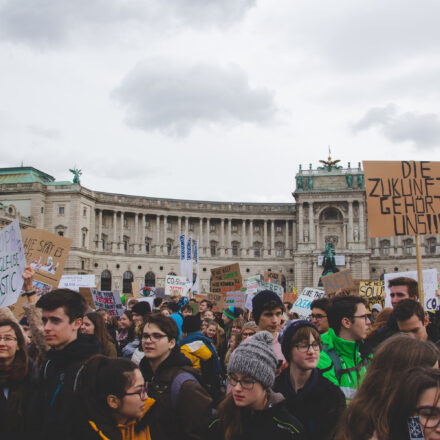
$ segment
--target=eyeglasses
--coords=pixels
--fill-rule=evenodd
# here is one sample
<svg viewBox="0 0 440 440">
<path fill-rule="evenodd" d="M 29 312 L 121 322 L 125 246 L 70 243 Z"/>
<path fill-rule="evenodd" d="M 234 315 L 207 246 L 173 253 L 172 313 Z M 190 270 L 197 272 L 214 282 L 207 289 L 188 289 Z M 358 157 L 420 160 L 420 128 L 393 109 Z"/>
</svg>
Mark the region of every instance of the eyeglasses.
<svg viewBox="0 0 440 440">
<path fill-rule="evenodd" d="M 10 344 L 18 340 L 16 339 L 18 338 L 7 336 L 0 336 L 0 341 L 4 340 L 3 341 L 7 344 Z"/>
<path fill-rule="evenodd" d="M 363 315 L 353 316 L 353 318 L 361 318 L 365 320 L 365 322 L 369 322 L 369 318 L 367 314 Z"/>
<path fill-rule="evenodd" d="M 310 346 L 313 350 L 314 351 L 319 351 L 321 348 L 321 344 L 318 343 L 318 342 L 314 342 L 311 344 L 297 344 L 293 346 L 300 352 L 303 353 L 309 352 Z"/>
<path fill-rule="evenodd" d="M 243 378 L 245 379 L 239 379 L 234 376 L 230 375 L 227 378 L 227 379 L 231 386 L 234 387 L 239 383 L 242 388 L 246 390 L 252 390 L 254 385 L 257 381 L 253 379 L 249 379 Z"/>
<path fill-rule="evenodd" d="M 125 393 L 124 396 L 139 395 L 140 399 L 145 399 L 148 397 L 147 392 L 147 383 L 144 383 L 143 388 L 140 390 L 136 392 L 129 393 Z"/>
<path fill-rule="evenodd" d="M 316 314 L 312 314 L 308 316 L 310 321 L 314 319 L 319 320 L 324 319 L 322 318 L 327 318 L 327 315 Z"/>
<path fill-rule="evenodd" d="M 244 332 L 243 331 L 242 336 L 247 337 L 248 337 L 252 336 L 256 334 L 256 332 Z"/>
<path fill-rule="evenodd" d="M 428 406 L 424 406 L 416 409 L 415 413 L 420 417 L 420 421 L 422 425 L 426 428 L 433 428 L 437 427 L 440 423 L 440 409 L 436 407 Z"/>
<path fill-rule="evenodd" d="M 142 339 L 146 341 L 149 339 L 152 342 L 157 342 L 163 338 L 168 336 L 166 334 L 156 333 L 149 334 L 147 333 L 143 333 L 142 335 Z"/>
</svg>

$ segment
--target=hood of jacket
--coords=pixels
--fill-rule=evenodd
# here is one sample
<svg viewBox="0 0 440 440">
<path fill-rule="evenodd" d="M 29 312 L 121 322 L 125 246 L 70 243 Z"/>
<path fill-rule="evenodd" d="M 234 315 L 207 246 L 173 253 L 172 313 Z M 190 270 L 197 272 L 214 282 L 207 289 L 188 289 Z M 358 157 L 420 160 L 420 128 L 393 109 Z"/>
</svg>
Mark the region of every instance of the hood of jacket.
<svg viewBox="0 0 440 440">
<path fill-rule="evenodd" d="M 155 373 L 154 374 L 152 370 L 147 358 L 144 357 L 140 362 L 139 367 L 142 373 L 144 378 L 147 382 L 152 381 L 153 377 L 160 375 L 161 372 L 167 369 L 174 367 L 192 367 L 192 363 L 180 350 L 180 346 L 175 346 L 171 351 L 169 356 L 160 364 Z"/>
<path fill-rule="evenodd" d="M 356 353 L 358 352 L 359 344 L 354 341 L 349 341 L 341 338 L 337 336 L 332 328 L 330 328 L 326 333 L 322 335 L 322 341 L 324 345 L 328 345 L 329 350 L 334 348 L 337 351 L 339 355 L 345 358 L 355 359 Z"/>
<path fill-rule="evenodd" d="M 47 354 L 47 359 L 52 362 L 61 367 L 83 361 L 92 356 L 101 353 L 101 347 L 96 337 L 92 335 L 79 334 L 77 339 L 76 339 L 61 350 L 57 350 L 53 348 L 50 349 Z"/>
</svg>

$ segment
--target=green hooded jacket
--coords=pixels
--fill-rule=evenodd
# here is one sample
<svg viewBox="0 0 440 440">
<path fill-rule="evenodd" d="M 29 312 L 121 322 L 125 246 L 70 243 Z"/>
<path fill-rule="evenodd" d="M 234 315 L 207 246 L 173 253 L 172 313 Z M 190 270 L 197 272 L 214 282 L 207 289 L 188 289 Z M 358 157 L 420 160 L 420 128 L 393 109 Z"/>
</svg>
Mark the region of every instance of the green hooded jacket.
<svg viewBox="0 0 440 440">
<path fill-rule="evenodd" d="M 341 388 L 345 395 L 347 400 L 352 399 L 364 377 L 366 373 L 366 363 L 362 358 L 359 352 L 359 343 L 343 339 L 337 336 L 331 327 L 326 333 L 321 336 L 323 347 L 317 367 L 322 370 L 323 376 Z"/>
</svg>

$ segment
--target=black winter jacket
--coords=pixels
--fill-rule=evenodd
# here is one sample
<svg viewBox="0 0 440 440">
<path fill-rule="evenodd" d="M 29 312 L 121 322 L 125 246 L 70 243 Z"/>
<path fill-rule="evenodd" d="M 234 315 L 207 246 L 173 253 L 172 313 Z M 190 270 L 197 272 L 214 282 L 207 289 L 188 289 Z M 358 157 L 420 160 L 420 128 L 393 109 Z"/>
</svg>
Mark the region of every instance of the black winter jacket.
<svg viewBox="0 0 440 440">
<path fill-rule="evenodd" d="M 165 360 L 159 366 L 154 375 L 147 358 L 142 358 L 139 367 L 148 386 L 149 397 L 155 399 L 154 409 L 149 426 L 152 440 L 200 440 L 205 439 L 205 434 L 212 412 L 212 399 L 198 381 L 187 381 L 182 384 L 176 406 L 173 407 L 171 399 L 171 385 L 174 379 L 179 373 L 188 372 L 198 379 L 198 372 L 192 366 L 191 361 L 180 352 L 180 348 L 176 346 Z"/>
<path fill-rule="evenodd" d="M 79 335 L 78 338 L 61 350 L 57 350 L 51 349 L 47 354 L 47 360 L 43 367 L 44 409 L 44 424 L 43 431 L 45 440 L 50 440 L 69 439 L 72 432 L 72 426 L 74 422 L 73 416 L 76 412 L 76 405 L 78 405 L 74 391 L 75 383 L 80 369 L 85 360 L 96 354 L 100 353 L 100 346 L 96 338 L 91 335 Z"/>
<path fill-rule="evenodd" d="M 323 377 L 320 370 L 314 369 L 310 378 L 302 389 L 296 393 L 291 383 L 290 376 L 290 369 L 286 368 L 276 379 L 274 387 L 274 391 L 282 393 L 286 399 L 286 405 L 291 414 L 298 418 L 305 428 L 308 440 L 325 440 L 334 438 L 334 431 L 340 417 L 346 406 L 344 393 L 335 385 Z"/>
<path fill-rule="evenodd" d="M 304 430 L 301 424 L 286 408 L 284 398 L 281 394 L 269 391 L 268 403 L 265 409 L 260 411 L 243 411 L 243 415 L 246 417 L 243 421 L 243 432 L 241 436 L 234 438 L 234 440 L 304 440 L 308 438 L 304 435 Z M 220 418 L 216 418 L 209 424 L 207 440 L 225 440 L 225 428 Z"/>
</svg>

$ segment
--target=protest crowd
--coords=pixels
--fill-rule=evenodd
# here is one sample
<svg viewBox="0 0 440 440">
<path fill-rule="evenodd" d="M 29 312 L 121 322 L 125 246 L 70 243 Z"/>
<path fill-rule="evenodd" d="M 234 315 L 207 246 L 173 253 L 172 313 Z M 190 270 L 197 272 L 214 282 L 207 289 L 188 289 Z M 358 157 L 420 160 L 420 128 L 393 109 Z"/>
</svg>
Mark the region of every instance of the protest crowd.
<svg viewBox="0 0 440 440">
<path fill-rule="evenodd" d="M 291 303 L 283 302 L 278 293 L 264 289 L 252 296 L 250 309 L 227 305 L 220 311 L 210 300 L 177 293 L 150 301 L 130 299 L 118 317 L 111 316 L 105 308 L 92 309 L 78 292 L 60 287 L 38 297 L 33 285 L 35 271 L 28 265 L 23 274 L 24 317 L 19 322 L 9 308 L 0 308 L 0 438 L 5 440 L 28 439 L 125 439 L 181 440 L 298 439 L 378 440 L 419 438 L 436 439 L 440 437 L 440 384 L 439 357 L 440 330 L 435 314 L 426 314 L 418 301 L 417 281 L 402 277 L 390 281 L 392 308 L 375 307 L 369 312 L 364 298 L 342 291 L 313 300 L 307 320 L 294 313 Z"/>
</svg>

